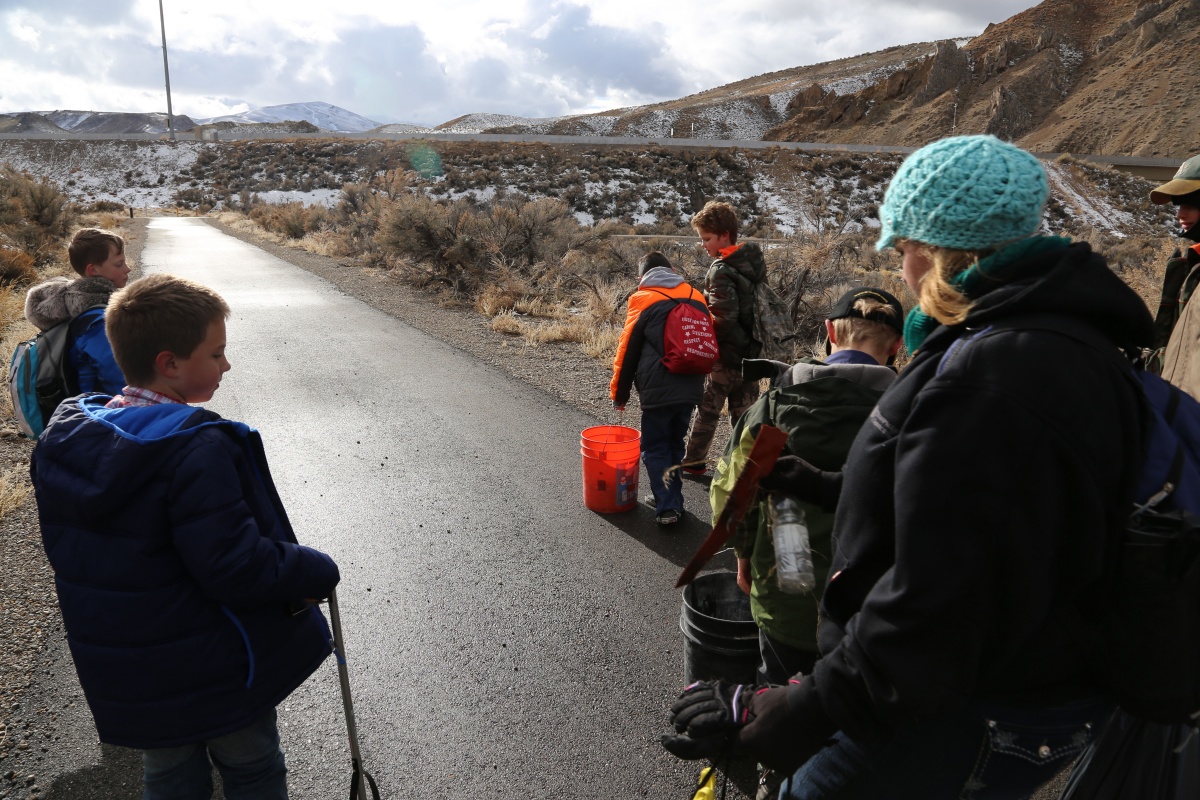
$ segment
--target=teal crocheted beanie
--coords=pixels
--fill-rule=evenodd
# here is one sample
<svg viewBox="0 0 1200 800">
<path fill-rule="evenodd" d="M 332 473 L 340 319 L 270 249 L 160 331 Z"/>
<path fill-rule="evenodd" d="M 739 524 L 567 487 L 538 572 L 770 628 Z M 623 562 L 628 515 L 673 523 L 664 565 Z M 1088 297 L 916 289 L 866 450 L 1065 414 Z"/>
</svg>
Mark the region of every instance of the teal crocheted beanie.
<svg viewBox="0 0 1200 800">
<path fill-rule="evenodd" d="M 879 211 L 882 232 L 875 246 L 880 251 L 892 246 L 898 238 L 942 247 L 967 250 L 988 249 L 1032 235 L 1041 225 L 1043 207 L 1050 193 L 1046 173 L 1036 157 L 989 134 L 947 138 L 930 144 L 912 153 L 902 164 L 890 183 Z"/>
</svg>

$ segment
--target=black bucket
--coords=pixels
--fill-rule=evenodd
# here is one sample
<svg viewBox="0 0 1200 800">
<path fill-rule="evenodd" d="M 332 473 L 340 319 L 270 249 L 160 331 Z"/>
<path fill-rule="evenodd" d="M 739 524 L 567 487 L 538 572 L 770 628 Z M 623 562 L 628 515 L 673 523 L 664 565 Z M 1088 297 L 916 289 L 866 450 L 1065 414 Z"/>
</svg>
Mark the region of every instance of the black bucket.
<svg viewBox="0 0 1200 800">
<path fill-rule="evenodd" d="M 685 685 L 696 681 L 722 679 L 734 683 L 755 684 L 760 660 L 758 637 L 758 628 L 751 615 L 750 598 L 737 585 L 735 572 L 715 572 L 699 576 L 684 589 L 680 625 L 685 638 L 684 665 Z"/>
</svg>

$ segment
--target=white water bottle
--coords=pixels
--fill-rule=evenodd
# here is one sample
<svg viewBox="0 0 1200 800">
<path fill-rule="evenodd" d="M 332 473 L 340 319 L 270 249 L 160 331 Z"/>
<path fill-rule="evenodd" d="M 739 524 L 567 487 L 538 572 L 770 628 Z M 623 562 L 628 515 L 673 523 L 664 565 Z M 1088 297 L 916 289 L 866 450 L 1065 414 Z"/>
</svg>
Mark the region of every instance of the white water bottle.
<svg viewBox="0 0 1200 800">
<path fill-rule="evenodd" d="M 795 498 L 783 492 L 769 492 L 768 497 L 769 522 L 771 527 L 776 557 L 777 582 L 783 592 L 796 594 L 810 592 L 816 587 L 807 525 L 804 511 Z"/>
</svg>

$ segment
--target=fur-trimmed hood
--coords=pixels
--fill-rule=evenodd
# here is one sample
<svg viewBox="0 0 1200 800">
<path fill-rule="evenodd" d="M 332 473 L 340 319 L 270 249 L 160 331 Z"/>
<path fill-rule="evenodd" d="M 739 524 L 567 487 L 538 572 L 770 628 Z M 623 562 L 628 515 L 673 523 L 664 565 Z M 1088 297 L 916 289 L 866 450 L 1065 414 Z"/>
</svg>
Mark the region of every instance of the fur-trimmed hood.
<svg viewBox="0 0 1200 800">
<path fill-rule="evenodd" d="M 57 324 L 74 317 L 93 306 L 107 304 L 109 297 L 117 288 L 113 282 L 103 277 L 94 276 L 74 279 L 57 277 L 31 287 L 28 291 L 25 302 L 24 313 L 27 320 L 41 330 L 47 330 Z"/>
</svg>

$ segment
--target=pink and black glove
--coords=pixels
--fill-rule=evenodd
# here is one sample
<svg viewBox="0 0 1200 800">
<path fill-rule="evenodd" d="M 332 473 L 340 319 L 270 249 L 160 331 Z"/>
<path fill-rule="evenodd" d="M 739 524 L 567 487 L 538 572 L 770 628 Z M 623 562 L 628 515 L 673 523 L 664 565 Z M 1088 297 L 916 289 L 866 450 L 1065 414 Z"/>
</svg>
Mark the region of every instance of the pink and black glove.
<svg viewBox="0 0 1200 800">
<path fill-rule="evenodd" d="M 678 757 L 687 760 L 706 759 L 715 760 L 727 754 L 748 757 L 783 774 L 790 774 L 821 749 L 835 730 L 831 721 L 819 711 L 814 719 L 807 719 L 788 702 L 800 686 L 797 680 L 787 686 L 759 688 L 716 681 L 691 684 L 671 707 L 670 721 L 678 735 L 665 734 L 660 740 L 664 748 Z"/>
</svg>

